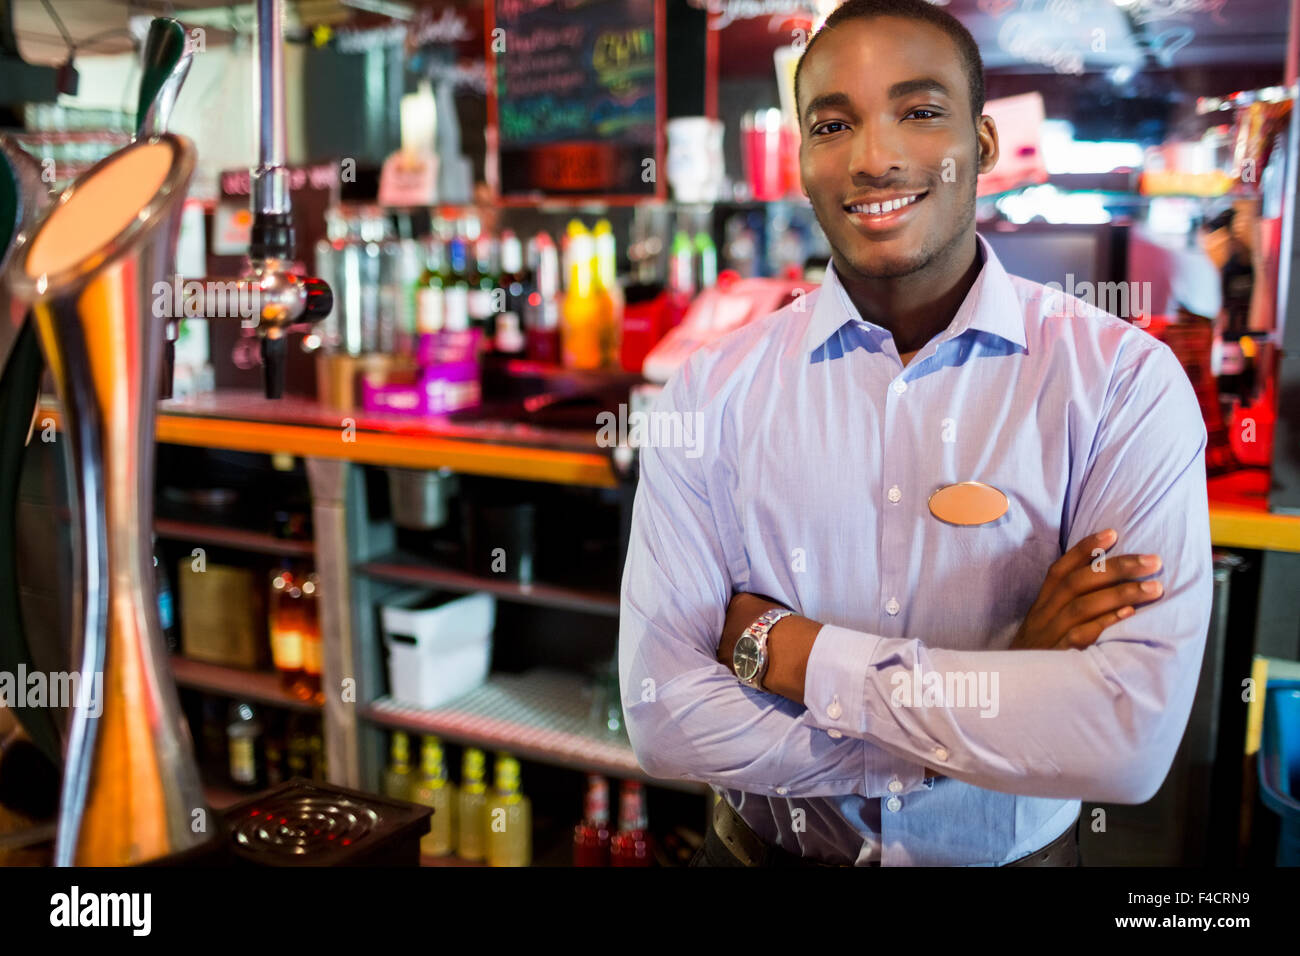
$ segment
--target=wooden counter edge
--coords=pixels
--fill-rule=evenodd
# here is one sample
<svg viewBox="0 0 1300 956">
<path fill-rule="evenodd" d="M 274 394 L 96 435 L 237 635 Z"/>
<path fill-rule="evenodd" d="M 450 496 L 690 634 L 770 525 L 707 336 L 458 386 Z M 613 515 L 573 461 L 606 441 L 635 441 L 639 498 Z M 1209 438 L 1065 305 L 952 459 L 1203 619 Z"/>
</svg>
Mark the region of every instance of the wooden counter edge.
<svg viewBox="0 0 1300 956">
<path fill-rule="evenodd" d="M 155 433 L 160 443 L 272 454 L 281 453 L 302 457 L 341 459 L 363 464 L 418 469 L 445 467 L 464 473 L 512 479 L 594 487 L 617 487 L 609 458 L 599 453 L 540 448 L 524 445 L 471 441 L 435 436 L 390 434 L 357 429 L 348 437 L 342 432 L 315 425 L 275 424 L 247 420 L 159 414 Z M 38 424 L 48 419 L 61 429 L 61 413 L 56 407 L 41 405 Z"/>
</svg>

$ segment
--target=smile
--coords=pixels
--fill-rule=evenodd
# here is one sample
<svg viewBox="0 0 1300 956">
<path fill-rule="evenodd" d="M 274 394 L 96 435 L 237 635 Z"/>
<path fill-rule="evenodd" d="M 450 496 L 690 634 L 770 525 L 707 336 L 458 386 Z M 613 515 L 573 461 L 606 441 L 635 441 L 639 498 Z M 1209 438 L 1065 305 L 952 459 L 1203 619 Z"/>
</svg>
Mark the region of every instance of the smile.
<svg viewBox="0 0 1300 956">
<path fill-rule="evenodd" d="M 883 216 L 906 207 L 914 203 L 924 196 L 924 193 L 917 193 L 881 202 L 855 204 L 846 207 L 847 211 L 856 214 L 864 214 L 874 216 Z"/>
</svg>

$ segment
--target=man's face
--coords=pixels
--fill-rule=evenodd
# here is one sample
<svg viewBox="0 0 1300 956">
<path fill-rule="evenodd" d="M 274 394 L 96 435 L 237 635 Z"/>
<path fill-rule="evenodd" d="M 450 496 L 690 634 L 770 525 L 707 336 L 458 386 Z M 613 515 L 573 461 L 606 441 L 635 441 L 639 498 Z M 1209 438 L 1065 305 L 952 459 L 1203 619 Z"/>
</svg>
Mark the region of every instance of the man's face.
<svg viewBox="0 0 1300 956">
<path fill-rule="evenodd" d="M 887 279 L 914 274 L 957 245 L 973 229 L 977 174 L 992 168 L 997 158 L 996 131 L 990 118 L 982 117 L 978 127 L 972 123 L 969 88 L 958 47 L 941 29 L 925 23 L 894 17 L 880 17 L 843 23 L 820 38 L 804 64 L 800 78 L 801 131 L 800 162 L 803 189 L 834 252 L 836 268 L 864 278 Z M 899 209 L 874 213 L 856 207 L 900 198 L 908 203 Z"/>
</svg>

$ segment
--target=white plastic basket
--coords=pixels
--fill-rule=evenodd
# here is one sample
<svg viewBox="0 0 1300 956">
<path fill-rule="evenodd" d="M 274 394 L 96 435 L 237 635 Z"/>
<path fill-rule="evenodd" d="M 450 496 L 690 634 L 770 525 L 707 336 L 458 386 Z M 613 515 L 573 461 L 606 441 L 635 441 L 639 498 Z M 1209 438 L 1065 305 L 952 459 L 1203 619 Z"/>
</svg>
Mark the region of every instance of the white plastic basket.
<svg viewBox="0 0 1300 956">
<path fill-rule="evenodd" d="M 437 707 L 482 685 L 489 671 L 495 614 L 494 595 L 480 592 L 449 600 L 426 592 L 409 592 L 382 608 L 382 623 L 389 660 L 390 693 L 395 700 L 423 708 Z"/>
</svg>

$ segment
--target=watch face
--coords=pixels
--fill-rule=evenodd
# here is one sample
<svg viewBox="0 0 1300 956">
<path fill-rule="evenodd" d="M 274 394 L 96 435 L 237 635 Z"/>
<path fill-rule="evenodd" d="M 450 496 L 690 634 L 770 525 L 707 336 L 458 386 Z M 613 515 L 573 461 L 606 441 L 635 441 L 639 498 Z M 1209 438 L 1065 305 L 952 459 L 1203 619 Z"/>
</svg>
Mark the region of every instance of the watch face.
<svg viewBox="0 0 1300 956">
<path fill-rule="evenodd" d="M 751 636 L 745 635 L 738 640 L 733 653 L 733 663 L 735 672 L 740 679 L 746 681 L 753 680 L 759 669 L 759 650 L 757 641 Z"/>
</svg>

